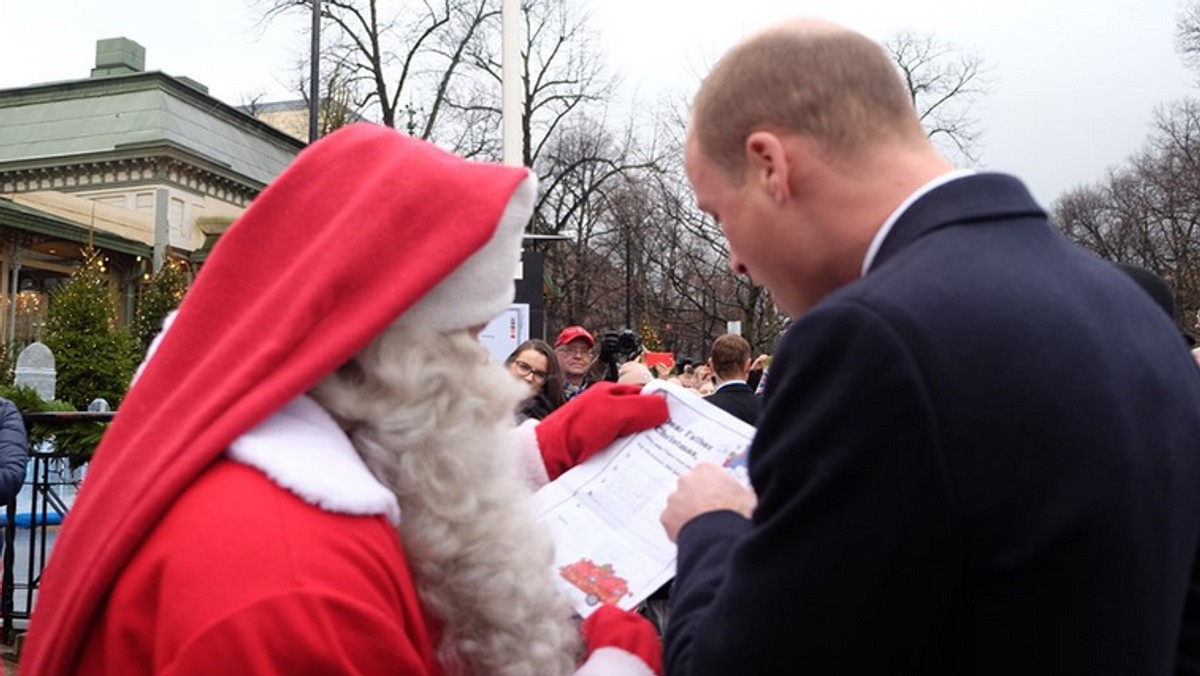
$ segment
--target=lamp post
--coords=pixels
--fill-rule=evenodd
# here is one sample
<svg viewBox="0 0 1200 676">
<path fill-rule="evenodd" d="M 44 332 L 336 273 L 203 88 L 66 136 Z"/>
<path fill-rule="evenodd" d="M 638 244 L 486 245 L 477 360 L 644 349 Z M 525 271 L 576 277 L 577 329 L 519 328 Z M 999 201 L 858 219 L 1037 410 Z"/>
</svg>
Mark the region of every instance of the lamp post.
<svg viewBox="0 0 1200 676">
<path fill-rule="evenodd" d="M 502 74 L 503 88 L 502 111 L 502 124 L 503 160 L 506 165 L 522 166 L 524 154 L 521 119 L 521 84 L 519 64 L 520 54 L 519 0 L 503 0 L 501 9 L 502 15 Z"/>
<path fill-rule="evenodd" d="M 321 0 L 312 0 L 310 70 L 309 114 L 308 125 L 308 140 L 310 144 L 317 140 L 318 132 L 318 120 L 320 93 L 319 74 L 320 26 Z"/>
<path fill-rule="evenodd" d="M 632 235 L 630 225 L 628 221 L 624 225 L 625 247 L 625 328 L 632 329 L 631 299 L 633 294 L 632 285 Z"/>
<path fill-rule="evenodd" d="M 22 248 L 15 243 L 10 245 L 11 265 L 11 275 L 8 324 L 7 329 L 7 341 L 10 345 L 15 341 L 16 335 L 15 329 L 16 325 L 16 310 L 19 288 Z"/>
</svg>

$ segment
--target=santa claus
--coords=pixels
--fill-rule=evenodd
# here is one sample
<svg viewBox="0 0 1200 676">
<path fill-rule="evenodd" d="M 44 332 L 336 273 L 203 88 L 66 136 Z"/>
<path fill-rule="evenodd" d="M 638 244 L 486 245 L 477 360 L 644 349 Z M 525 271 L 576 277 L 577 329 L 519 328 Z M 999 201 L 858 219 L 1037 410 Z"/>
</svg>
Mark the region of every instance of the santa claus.
<svg viewBox="0 0 1200 676">
<path fill-rule="evenodd" d="M 486 357 L 474 334 L 511 302 L 521 234 L 535 200 L 536 178 L 525 169 L 468 162 L 386 128 L 355 124 L 307 148 L 223 236 L 106 433 L 44 575 L 21 663 L 22 674 L 514 674 L 648 674 L 659 670 L 659 640 L 639 616 L 607 606 L 580 627 L 552 579 L 552 544 L 533 518 L 527 481 L 543 482 L 622 435 L 663 422 L 666 404 L 629 386 L 598 387 L 540 423 L 514 432 L 510 424 L 525 387 Z M 531 459 L 518 470 L 522 434 Z"/>
</svg>

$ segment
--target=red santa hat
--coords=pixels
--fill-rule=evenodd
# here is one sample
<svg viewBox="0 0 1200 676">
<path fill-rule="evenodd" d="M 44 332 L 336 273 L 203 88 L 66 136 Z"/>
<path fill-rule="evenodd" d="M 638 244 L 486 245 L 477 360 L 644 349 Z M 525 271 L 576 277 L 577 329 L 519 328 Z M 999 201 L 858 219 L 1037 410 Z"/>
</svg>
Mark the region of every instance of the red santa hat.
<svg viewBox="0 0 1200 676">
<path fill-rule="evenodd" d="M 65 673 L 76 663 L 85 633 L 120 570 L 171 504 L 235 440 L 344 363 L 393 322 L 417 323 L 442 330 L 480 326 L 511 303 L 521 235 L 535 202 L 536 180 L 526 169 L 469 162 L 387 128 L 362 123 L 339 131 L 307 148 L 224 235 L 186 296 L 170 331 L 131 389 L 97 451 L 43 577 L 21 667 L 31 673 Z"/>
</svg>

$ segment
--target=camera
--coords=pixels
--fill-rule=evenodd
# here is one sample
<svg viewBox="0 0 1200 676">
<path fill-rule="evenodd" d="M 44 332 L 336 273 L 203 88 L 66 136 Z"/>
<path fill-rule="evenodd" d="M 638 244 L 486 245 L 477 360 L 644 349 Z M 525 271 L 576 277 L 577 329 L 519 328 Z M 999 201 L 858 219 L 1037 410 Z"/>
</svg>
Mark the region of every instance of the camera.
<svg viewBox="0 0 1200 676">
<path fill-rule="evenodd" d="M 608 365 L 605 376 L 605 380 L 616 381 L 619 367 L 626 362 L 636 359 L 642 353 L 642 346 L 636 334 L 630 329 L 625 329 L 619 332 L 609 332 L 604 334 L 600 342 L 599 361 Z"/>
</svg>

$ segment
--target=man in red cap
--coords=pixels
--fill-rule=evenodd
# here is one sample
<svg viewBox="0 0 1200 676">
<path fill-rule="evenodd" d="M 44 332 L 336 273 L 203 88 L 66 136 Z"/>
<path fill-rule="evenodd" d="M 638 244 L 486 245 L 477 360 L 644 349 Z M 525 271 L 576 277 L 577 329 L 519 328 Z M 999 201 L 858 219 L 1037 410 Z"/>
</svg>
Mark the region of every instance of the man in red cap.
<svg viewBox="0 0 1200 676">
<path fill-rule="evenodd" d="M 558 674 L 577 673 L 647 675 L 659 669 L 659 646 L 650 625 L 634 614 L 606 606 L 579 628 L 552 578 L 552 544 L 532 516 L 527 487 L 520 481 L 510 420 L 524 389 L 499 366 L 489 363 L 475 333 L 511 301 L 521 233 L 532 211 L 537 181 L 526 169 L 468 162 L 391 130 L 366 124 L 343 129 L 308 148 L 223 237 L 139 375 L 97 453 L 43 579 L 21 666 L 23 674 L 196 674 L 224 670 L 240 674 Z M 666 404 L 631 387 L 610 386 L 589 392 L 574 409 L 529 428 L 541 452 L 540 480 L 555 476 L 621 435 L 662 423 Z"/>
<path fill-rule="evenodd" d="M 564 377 L 564 393 L 567 400 L 572 399 L 592 384 L 590 370 L 595 361 L 595 339 L 583 326 L 573 325 L 562 330 L 555 341 L 555 350 L 560 362 Z"/>
</svg>

